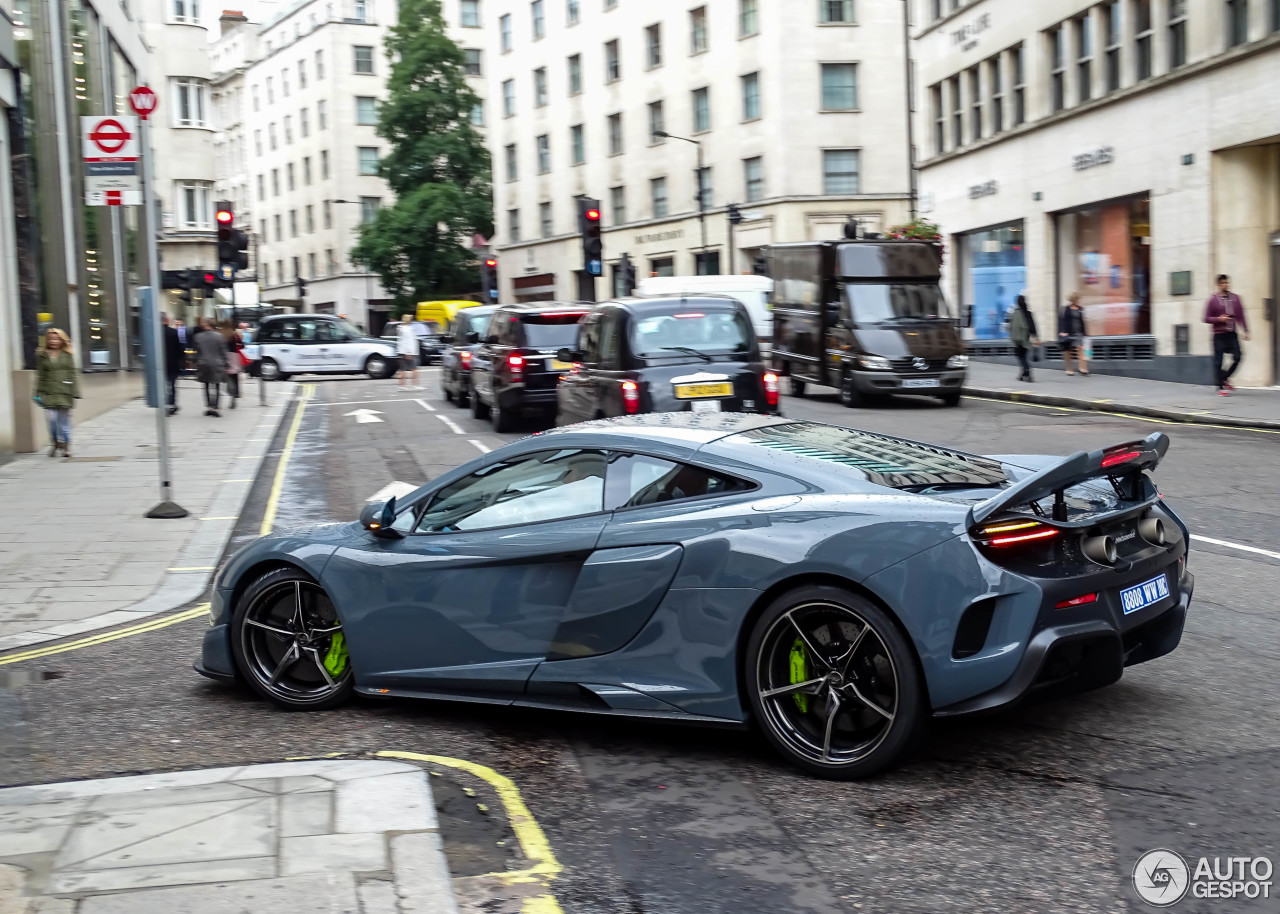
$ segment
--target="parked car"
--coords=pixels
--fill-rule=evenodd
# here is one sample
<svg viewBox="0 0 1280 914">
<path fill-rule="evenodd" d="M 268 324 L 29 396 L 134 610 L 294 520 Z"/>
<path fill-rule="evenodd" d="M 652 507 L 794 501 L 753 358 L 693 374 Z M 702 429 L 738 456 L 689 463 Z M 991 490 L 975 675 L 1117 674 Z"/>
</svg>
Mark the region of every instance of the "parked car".
<svg viewBox="0 0 1280 914">
<path fill-rule="evenodd" d="M 443 335 L 439 324 L 431 321 L 414 321 L 411 325 L 418 339 L 419 347 L 418 364 L 424 366 L 439 362 L 445 345 L 442 339 Z M 397 335 L 401 322 L 393 321 L 386 324 L 380 338 L 394 346 L 397 346 Z"/>
<path fill-rule="evenodd" d="M 739 412 L 777 414 L 779 410 L 778 377 L 763 363 L 749 311 L 738 299 L 701 296 L 630 299 L 604 303 L 594 308 L 580 324 L 575 347 L 560 351 L 558 358 L 574 366 L 563 376 L 557 391 L 557 424 L 564 425 L 593 419 L 649 412 Z"/>
<path fill-rule="evenodd" d="M 556 388 L 561 375 L 572 368 L 571 364 L 560 360 L 556 353 L 575 344 L 578 322 L 590 311 L 588 305 L 542 302 L 499 306 L 492 314 L 482 343 L 474 352 L 471 365 L 472 413 L 476 418 L 492 417 L 495 432 L 510 431 L 518 416 L 531 412 L 553 417 L 557 409 Z"/>
<path fill-rule="evenodd" d="M 448 332 L 443 338 L 445 345 L 441 355 L 441 385 L 445 399 L 461 408 L 467 406 L 471 397 L 470 378 L 472 357 L 481 344 L 482 336 L 496 307 L 479 305 L 459 310 L 455 316 Z"/>
<path fill-rule="evenodd" d="M 385 341 L 371 338 L 345 319 L 333 315 L 315 314 L 268 316 L 258 327 L 256 341 L 260 355 L 258 368 L 265 380 L 283 380 L 296 373 L 339 374 L 366 374 L 372 378 L 390 377 L 395 371 L 397 359 L 395 346 Z"/>
</svg>

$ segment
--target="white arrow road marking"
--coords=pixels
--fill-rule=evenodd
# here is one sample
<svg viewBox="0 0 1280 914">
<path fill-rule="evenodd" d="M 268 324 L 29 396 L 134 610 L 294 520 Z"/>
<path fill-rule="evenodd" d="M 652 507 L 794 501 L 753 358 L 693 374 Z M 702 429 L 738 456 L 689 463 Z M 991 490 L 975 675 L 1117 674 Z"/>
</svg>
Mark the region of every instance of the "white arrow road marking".
<svg viewBox="0 0 1280 914">
<path fill-rule="evenodd" d="M 485 454 L 489 453 L 493 450 L 477 439 L 468 439 L 468 442 L 477 448 L 480 452 Z"/>
<path fill-rule="evenodd" d="M 379 417 L 383 413 L 371 409 L 361 408 L 345 414 L 344 415 L 349 417 L 354 415 L 358 424 L 375 423 L 381 423 L 385 421 Z"/>
<path fill-rule="evenodd" d="M 459 435 L 464 433 L 462 428 L 450 419 L 443 415 L 436 414 L 436 417 L 442 421 L 452 432 Z"/>
<path fill-rule="evenodd" d="M 381 489 L 366 500 L 366 503 L 386 502 L 393 497 L 400 498 L 416 490 L 417 486 L 404 482 L 398 481 L 394 481 Z"/>
</svg>

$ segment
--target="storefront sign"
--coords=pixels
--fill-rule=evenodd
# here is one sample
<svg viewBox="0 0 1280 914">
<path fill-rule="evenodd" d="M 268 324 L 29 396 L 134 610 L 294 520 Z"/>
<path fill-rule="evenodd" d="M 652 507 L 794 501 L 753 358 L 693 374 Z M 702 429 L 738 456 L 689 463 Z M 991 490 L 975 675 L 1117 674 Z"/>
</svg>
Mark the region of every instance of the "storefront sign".
<svg viewBox="0 0 1280 914">
<path fill-rule="evenodd" d="M 676 230 L 639 235 L 635 236 L 635 243 L 639 245 L 681 239 L 684 235 L 684 230 Z"/>
<path fill-rule="evenodd" d="M 991 27 L 990 14 L 982 14 L 970 22 L 952 32 L 953 44 L 961 46 L 961 51 L 967 51 L 976 47 L 978 43 L 977 37 Z"/>
<path fill-rule="evenodd" d="M 1098 166 L 1112 163 L 1114 159 L 1114 148 L 1109 146 L 1103 146 L 1093 150 L 1075 155 L 1073 159 L 1073 168 L 1078 171 L 1082 171 Z"/>
<path fill-rule="evenodd" d="M 992 180 L 981 184 L 970 186 L 968 193 L 969 199 L 977 199 L 990 196 L 995 196 L 998 192 L 998 185 L 996 181 Z"/>
</svg>

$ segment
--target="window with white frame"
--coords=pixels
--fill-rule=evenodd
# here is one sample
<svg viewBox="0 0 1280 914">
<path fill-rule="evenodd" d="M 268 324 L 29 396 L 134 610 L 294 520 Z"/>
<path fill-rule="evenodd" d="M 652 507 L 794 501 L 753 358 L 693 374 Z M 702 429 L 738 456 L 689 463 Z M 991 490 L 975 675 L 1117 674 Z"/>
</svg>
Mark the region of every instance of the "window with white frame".
<svg viewBox="0 0 1280 914">
<path fill-rule="evenodd" d="M 711 128 L 711 117 L 709 95 L 709 87 L 702 87 L 692 91 L 693 126 L 693 133 L 708 132 Z"/>
<path fill-rule="evenodd" d="M 819 4 L 820 22 L 825 24 L 840 23 L 854 23 L 854 0 L 820 0 Z"/>
<path fill-rule="evenodd" d="M 550 159 L 550 153 L 549 136 L 545 134 L 536 137 L 537 170 L 539 174 L 545 174 L 549 172 L 551 168 Z"/>
<path fill-rule="evenodd" d="M 1105 58 L 1105 84 L 1107 93 L 1115 92 L 1120 89 L 1122 81 L 1122 0 L 1111 0 L 1103 9 L 1104 40 L 1106 45 Z"/>
<path fill-rule="evenodd" d="M 946 151 L 945 127 L 946 121 L 946 112 L 944 103 L 943 84 L 939 83 L 930 88 L 931 111 L 934 127 L 934 154 L 941 154 Z"/>
<path fill-rule="evenodd" d="M 705 166 L 695 169 L 695 197 L 700 210 L 711 208 L 713 199 L 712 170 L 711 166 Z"/>
<path fill-rule="evenodd" d="M 500 45 L 502 54 L 512 51 L 512 21 L 511 14 L 503 14 L 499 19 Z"/>
<path fill-rule="evenodd" d="M 545 19 L 544 0 L 532 0 L 531 7 L 532 35 L 534 39 L 538 40 L 544 37 L 545 33 Z"/>
<path fill-rule="evenodd" d="M 581 123 L 570 127 L 571 135 L 571 146 L 572 164 L 579 165 L 585 163 L 585 144 L 584 127 Z"/>
<path fill-rule="evenodd" d="M 764 182 L 763 161 L 761 156 L 743 159 L 745 202 L 750 203 L 758 202 L 764 198 L 765 194 Z"/>
<path fill-rule="evenodd" d="M 376 147 L 358 147 L 358 173 L 363 176 L 374 176 L 378 175 L 379 151 Z"/>
<path fill-rule="evenodd" d="M 485 122 L 484 106 L 482 101 L 477 101 L 470 113 L 470 122 L 472 126 L 483 127 Z"/>
<path fill-rule="evenodd" d="M 290 95 L 289 72 L 287 69 L 281 71 L 281 91 L 282 97 L 287 97 Z"/>
<path fill-rule="evenodd" d="M 260 109 L 259 86 L 255 84 L 251 87 L 252 107 L 254 112 L 258 112 Z"/>
<path fill-rule="evenodd" d="M 272 122 L 268 124 L 268 143 L 269 149 L 274 150 L 278 147 L 276 124 Z"/>
<path fill-rule="evenodd" d="M 1168 27 L 1169 61 L 1170 69 L 1175 69 L 1186 64 L 1187 60 L 1187 21 L 1186 0 L 1169 0 L 1169 23 Z"/>
<path fill-rule="evenodd" d="M 363 196 L 360 198 L 361 210 L 361 220 L 362 224 L 367 224 L 372 222 L 376 219 L 381 207 L 381 197 Z"/>
<path fill-rule="evenodd" d="M 315 231 L 314 206 L 309 204 L 305 208 L 305 213 L 306 231 L 309 235 Z"/>
<path fill-rule="evenodd" d="M 621 113 L 616 113 L 608 116 L 607 121 L 607 130 L 609 155 L 620 155 L 623 151 L 623 140 L 622 117 Z"/>
<path fill-rule="evenodd" d="M 1004 130 L 1004 87 L 1001 55 L 996 55 L 987 62 L 987 71 L 988 87 L 991 101 L 990 110 L 990 124 L 992 134 L 997 134 Z"/>
<path fill-rule="evenodd" d="M 254 130 L 254 137 L 255 155 L 259 157 L 263 155 L 263 138 L 261 130 Z"/>
<path fill-rule="evenodd" d="M 690 10 L 690 54 L 698 54 L 707 51 L 709 46 L 707 15 L 706 6 Z"/>
<path fill-rule="evenodd" d="M 739 37 L 747 37 L 757 34 L 759 30 L 758 21 L 758 0 L 739 0 Z"/>
<path fill-rule="evenodd" d="M 983 134 L 981 69 L 978 65 L 969 70 L 970 84 L 971 140 L 975 141 L 981 139 Z"/>
<path fill-rule="evenodd" d="M 260 201 L 266 199 L 266 190 L 265 175 L 259 174 L 257 177 L 257 182 L 258 198 Z"/>
<path fill-rule="evenodd" d="M 177 196 L 180 202 L 180 224 L 183 230 L 207 230 L 213 227 L 211 200 L 212 186 L 211 182 L 195 181 L 181 181 L 177 187 Z"/>
<path fill-rule="evenodd" d="M 759 75 L 757 71 L 741 76 L 742 104 L 742 117 L 744 121 L 754 120 L 761 116 Z"/>
<path fill-rule="evenodd" d="M 517 148 L 516 144 L 509 144 L 504 147 L 506 181 L 515 181 L 518 177 L 518 161 Z"/>
<path fill-rule="evenodd" d="M 1075 44 L 1077 55 L 1077 83 L 1078 103 L 1088 102 L 1092 97 L 1093 41 L 1092 28 L 1093 22 L 1091 13 L 1087 12 L 1074 20 Z"/>
<path fill-rule="evenodd" d="M 665 177 L 652 178 L 650 184 L 652 216 L 656 218 L 662 218 L 668 216 L 668 204 L 667 181 Z"/>
<path fill-rule="evenodd" d="M 460 7 L 460 23 L 462 27 L 475 28 L 480 28 L 480 19 L 479 0 L 461 0 Z"/>
<path fill-rule="evenodd" d="M 667 139 L 659 134 L 665 134 L 664 102 L 660 100 L 648 104 L 649 128 L 650 143 L 663 143 Z"/>
<path fill-rule="evenodd" d="M 207 85 L 205 80 L 183 77 L 173 79 L 174 95 L 174 126 L 187 127 L 207 127 L 205 115 Z"/>
<path fill-rule="evenodd" d="M 327 102 L 323 100 L 317 102 L 316 108 L 317 112 L 317 125 L 319 130 L 326 130 L 328 125 L 327 112 Z"/>
<path fill-rule="evenodd" d="M 332 215 L 332 206 L 331 201 L 325 200 L 322 205 L 322 224 L 324 229 L 331 229 L 333 224 Z"/>
<path fill-rule="evenodd" d="M 319 275 L 316 273 L 317 264 L 316 253 L 312 252 L 307 254 L 308 260 L 308 275 L 311 279 Z"/>
<path fill-rule="evenodd" d="M 287 163 L 286 168 L 287 189 L 291 192 L 296 189 L 296 178 L 295 167 L 293 163 Z"/>
<path fill-rule="evenodd" d="M 519 209 L 513 208 L 508 211 L 508 227 L 509 241 L 514 243 L 521 240 L 520 214 Z"/>
<path fill-rule="evenodd" d="M 172 0 L 173 22 L 199 24 L 200 17 L 198 0 Z"/>
<path fill-rule="evenodd" d="M 296 209 L 291 209 L 289 212 L 290 238 L 297 238 L 299 234 L 299 226 Z"/>
<path fill-rule="evenodd" d="M 308 156 L 303 158 L 303 169 L 304 185 L 310 185 L 313 183 L 312 160 L 310 156 Z"/>
<path fill-rule="evenodd" d="M 320 154 L 321 172 L 321 180 L 327 180 L 330 176 L 330 162 L 328 150 L 322 150 Z"/>
<path fill-rule="evenodd" d="M 620 79 L 620 52 L 618 39 L 608 41 L 604 45 L 605 73 L 607 83 L 611 83 Z"/>
<path fill-rule="evenodd" d="M 292 125 L 292 117 L 287 115 L 283 119 L 283 124 L 284 140 L 286 144 L 292 144 L 293 140 Z"/>
<path fill-rule="evenodd" d="M 353 0 L 353 19 L 358 22 L 362 23 L 367 21 L 367 0 Z"/>
<path fill-rule="evenodd" d="M 271 171 L 272 197 L 279 196 L 281 192 L 280 177 L 279 169 L 274 167 Z"/>
<path fill-rule="evenodd" d="M 615 186 L 610 189 L 611 218 L 614 226 L 626 223 L 626 198 L 624 186 Z"/>
<path fill-rule="evenodd" d="M 305 89 L 307 86 L 307 81 L 306 60 L 299 60 L 297 65 L 298 71 L 298 80 L 300 89 Z"/>
<path fill-rule="evenodd" d="M 1139 82 L 1148 79 L 1153 75 L 1152 62 L 1152 27 L 1151 0 L 1131 0 L 1133 11 L 1133 23 L 1136 51 L 1136 75 Z"/>
<path fill-rule="evenodd" d="M 857 65 L 853 63 L 823 63 L 821 67 L 821 107 L 823 111 L 854 111 L 857 107 Z"/>
<path fill-rule="evenodd" d="M 374 48 L 371 46 L 353 46 L 353 69 L 356 74 L 374 74 Z"/>
<path fill-rule="evenodd" d="M 566 7 L 566 12 L 567 24 L 571 26 L 577 24 L 580 20 L 580 0 L 567 0 Z"/>
<path fill-rule="evenodd" d="M 509 79 L 502 82 L 503 109 L 505 117 L 513 117 L 515 114 L 515 89 L 514 80 Z"/>
<path fill-rule="evenodd" d="M 829 149 L 823 151 L 824 193 L 828 195 L 857 195 L 860 191 L 860 151 L 856 149 Z"/>
<path fill-rule="evenodd" d="M 1066 51 L 1065 47 L 1066 35 L 1065 26 L 1060 25 L 1049 32 L 1047 37 L 1049 48 L 1050 78 L 1050 97 L 1052 111 L 1056 112 L 1064 109 L 1066 104 Z"/>
<path fill-rule="evenodd" d="M 958 74 L 949 81 L 950 91 L 952 130 L 952 147 L 957 148 L 963 146 L 963 110 L 961 97 L 962 89 L 960 76 Z"/>
<path fill-rule="evenodd" d="M 324 54 L 323 50 L 317 50 L 315 54 L 315 66 L 316 76 L 318 80 L 323 80 L 325 75 L 324 62 Z"/>
<path fill-rule="evenodd" d="M 542 238 L 548 238 L 552 236 L 553 232 L 552 204 L 549 202 L 541 202 L 539 205 L 539 215 L 540 233 Z"/>
<path fill-rule="evenodd" d="M 545 107 L 548 103 L 548 93 L 547 72 L 545 67 L 534 69 L 534 97 L 535 107 Z"/>
<path fill-rule="evenodd" d="M 482 76 L 482 51 L 479 49 L 464 49 L 464 73 L 468 76 Z"/>
<path fill-rule="evenodd" d="M 647 67 L 654 68 L 662 66 L 662 26 L 660 22 L 646 27 Z"/>
<path fill-rule="evenodd" d="M 1026 118 L 1025 93 L 1025 62 L 1023 48 L 1020 43 L 1010 50 L 1011 75 L 1013 90 L 1012 126 L 1017 127 L 1024 123 Z"/>
<path fill-rule="evenodd" d="M 568 57 L 567 61 L 568 67 L 568 72 L 569 92 L 570 96 L 575 96 L 581 94 L 582 90 L 582 76 L 581 57 L 578 53 Z"/>
<path fill-rule="evenodd" d="M 305 138 L 309 136 L 310 130 L 309 109 L 303 107 L 299 112 L 299 123 L 300 135 Z"/>
</svg>

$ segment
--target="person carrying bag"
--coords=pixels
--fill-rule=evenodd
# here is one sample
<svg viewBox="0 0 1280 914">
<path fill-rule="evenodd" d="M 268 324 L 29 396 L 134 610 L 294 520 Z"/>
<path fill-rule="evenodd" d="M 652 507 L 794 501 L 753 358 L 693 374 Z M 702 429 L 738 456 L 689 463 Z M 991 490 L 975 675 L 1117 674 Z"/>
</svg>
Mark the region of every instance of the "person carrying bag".
<svg viewBox="0 0 1280 914">
<path fill-rule="evenodd" d="M 51 328 L 46 333 L 37 355 L 37 375 L 34 399 L 46 412 L 51 441 L 49 456 L 54 457 L 61 453 L 63 457 L 70 458 L 70 411 L 74 406 L 74 401 L 80 398 L 79 373 L 68 335 L 60 329 Z"/>
</svg>

